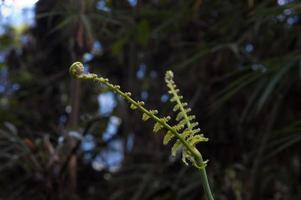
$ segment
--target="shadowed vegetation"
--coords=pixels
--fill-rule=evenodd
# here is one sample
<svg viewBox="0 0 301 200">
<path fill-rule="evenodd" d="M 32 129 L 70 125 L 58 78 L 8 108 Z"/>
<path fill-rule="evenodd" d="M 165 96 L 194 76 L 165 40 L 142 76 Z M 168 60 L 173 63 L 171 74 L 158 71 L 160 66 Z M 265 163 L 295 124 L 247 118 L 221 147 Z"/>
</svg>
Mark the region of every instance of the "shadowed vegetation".
<svg viewBox="0 0 301 200">
<path fill-rule="evenodd" d="M 198 173 L 182 164 L 180 155 L 171 158 L 170 149 L 174 142 L 168 148 L 162 144 L 165 135 L 154 135 L 152 123 L 143 123 L 139 114 L 128 107 L 125 101 L 104 87 L 71 79 L 68 72 L 70 64 L 77 60 L 84 63 L 86 72 L 92 72 L 110 78 L 110 82 L 120 85 L 124 91 L 130 91 L 135 99 L 142 101 L 151 109 L 159 109 L 160 114 L 176 119 L 178 114 L 171 112 L 174 106 L 169 102 L 175 94 L 167 94 L 164 79 L 165 70 L 173 70 L 178 87 L 198 120 L 200 129 L 210 141 L 195 146 L 209 161 L 206 168 L 215 199 L 260 200 L 301 199 L 301 162 L 300 158 L 301 126 L 301 56 L 300 20 L 301 3 L 296 0 L 260 1 L 174 0 L 127 1 L 107 0 L 50 0 L 38 0 L 34 12 L 35 16 L 33 25 L 21 28 L 5 24 L 0 20 L 0 75 L 0 199 L 121 199 L 205 199 Z M 0 5 L 4 6 L 5 0 Z"/>
</svg>

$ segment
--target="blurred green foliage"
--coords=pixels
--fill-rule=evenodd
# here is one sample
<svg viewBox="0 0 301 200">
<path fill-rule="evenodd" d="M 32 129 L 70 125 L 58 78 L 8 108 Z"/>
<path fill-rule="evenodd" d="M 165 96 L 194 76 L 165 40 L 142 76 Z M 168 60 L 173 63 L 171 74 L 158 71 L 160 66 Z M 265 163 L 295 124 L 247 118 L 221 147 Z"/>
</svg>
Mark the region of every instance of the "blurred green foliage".
<svg viewBox="0 0 301 200">
<path fill-rule="evenodd" d="M 164 71 L 172 69 L 183 95 L 191 100 L 189 104 L 199 120 L 201 128 L 211 140 L 200 150 L 209 158 L 208 173 L 217 199 L 301 199 L 300 120 L 301 110 L 300 97 L 301 60 L 300 15 L 301 5 L 299 1 L 281 0 L 275 1 L 159 0 L 138 0 L 134 5 L 125 0 L 65 0 L 39 0 L 35 10 L 35 25 L 24 30 L 5 27 L 5 32 L 0 37 L 0 56 L 5 55 L 4 62 L 0 58 L 1 84 L 6 89 L 0 92 L 0 198 L 9 199 L 198 199 L 203 195 L 197 174 L 182 166 L 178 159 L 168 159 L 169 150 L 161 145 L 162 138 L 153 137 L 151 126 L 140 122 L 140 117 L 125 106 L 123 101 L 115 96 L 116 106 L 108 115 L 99 114 L 97 95 L 108 91 L 86 84 L 78 85 L 69 78 L 68 67 L 74 60 L 81 60 L 93 71 L 107 77 L 127 91 L 133 91 L 133 96 L 143 99 L 152 108 L 161 107 L 161 111 L 168 116 L 170 108 L 164 100 L 165 90 L 163 80 Z M 99 171 L 87 160 L 81 146 L 81 135 L 92 135 L 95 139 L 95 148 L 89 151 L 92 160 L 107 149 L 117 139 L 123 141 L 123 160 L 118 170 L 111 171 L 106 167 Z M 112 115 L 122 120 L 116 135 L 105 141 L 103 135 Z M 68 124 L 75 108 L 69 105 L 78 105 L 80 116 L 75 118 L 78 126 L 72 127 Z M 72 104 L 72 99 L 78 100 L 80 104 Z M 128 141 L 134 137 L 132 148 Z"/>
</svg>

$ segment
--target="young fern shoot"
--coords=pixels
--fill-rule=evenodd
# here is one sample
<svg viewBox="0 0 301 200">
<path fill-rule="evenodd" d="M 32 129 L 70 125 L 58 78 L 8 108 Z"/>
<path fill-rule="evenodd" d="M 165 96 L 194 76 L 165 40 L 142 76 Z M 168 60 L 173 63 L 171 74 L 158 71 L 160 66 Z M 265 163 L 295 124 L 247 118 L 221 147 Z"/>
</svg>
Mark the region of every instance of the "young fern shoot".
<svg viewBox="0 0 301 200">
<path fill-rule="evenodd" d="M 173 72 L 169 70 L 165 75 L 165 81 L 169 90 L 167 91 L 171 96 L 170 101 L 175 104 L 173 111 L 177 113 L 176 120 L 178 123 L 176 126 L 178 131 L 181 132 L 182 138 L 197 152 L 196 144 L 203 142 L 207 142 L 209 138 L 205 138 L 203 134 L 199 134 L 200 130 L 198 127 L 198 122 L 194 122 L 195 118 L 195 115 L 189 115 L 191 109 L 187 107 L 189 105 L 185 102 L 182 102 L 183 96 L 179 95 L 179 88 L 178 90 L 175 83 L 173 80 Z M 188 166 L 187 159 L 197 168 L 205 168 L 207 161 L 203 161 L 201 154 L 197 158 L 193 156 L 189 150 L 185 147 L 183 147 L 182 154 L 182 161 Z M 172 154 L 175 155 L 176 151 L 182 146 L 181 141 L 177 140 L 172 149 Z M 174 136 L 166 134 L 164 138 L 164 143 L 166 143 Z"/>
<path fill-rule="evenodd" d="M 152 119 L 154 122 L 153 132 L 158 133 L 161 129 L 165 129 L 166 133 L 163 140 L 164 145 L 168 144 L 171 140 L 175 140 L 171 152 L 174 157 L 178 151 L 182 150 L 182 161 L 188 166 L 188 161 L 201 172 L 202 184 L 209 200 L 213 200 L 213 198 L 209 185 L 205 169 L 207 161 L 204 162 L 201 154 L 196 147 L 197 143 L 209 141 L 202 134 L 199 134 L 200 130 L 197 122 L 194 122 L 196 116 L 187 114 L 190 112 L 190 108 L 187 108 L 187 103 L 182 102 L 183 97 L 178 94 L 179 92 L 173 80 L 173 74 L 170 70 L 166 72 L 165 80 L 168 88 L 169 88 L 169 94 L 173 97 L 169 100 L 175 104 L 173 111 L 178 113 L 176 118 L 177 124 L 175 125 L 170 125 L 171 116 L 161 117 L 158 116 L 158 110 L 149 110 L 144 106 L 144 102 L 134 100 L 131 96 L 131 92 L 123 92 L 120 88 L 120 86 L 111 84 L 108 79 L 96 75 L 91 73 L 84 73 L 84 68 L 83 64 L 79 62 L 76 62 L 71 65 L 69 71 L 72 77 L 77 79 L 94 81 L 105 86 L 109 89 L 123 98 L 130 103 L 130 108 L 134 110 L 140 110 L 142 113 L 142 120 L 145 121 Z"/>
</svg>

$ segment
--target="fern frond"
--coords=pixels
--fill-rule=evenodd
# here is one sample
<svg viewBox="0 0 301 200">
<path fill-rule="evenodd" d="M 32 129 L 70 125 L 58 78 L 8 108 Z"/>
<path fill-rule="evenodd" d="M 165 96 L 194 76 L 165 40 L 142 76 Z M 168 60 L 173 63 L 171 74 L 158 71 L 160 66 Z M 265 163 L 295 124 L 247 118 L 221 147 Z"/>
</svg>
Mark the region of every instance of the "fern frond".
<svg viewBox="0 0 301 200">
<path fill-rule="evenodd" d="M 204 134 L 197 134 L 201 131 L 198 127 L 198 123 L 193 121 L 196 119 L 195 115 L 190 115 L 188 114 L 192 111 L 188 107 L 188 103 L 184 102 L 182 102 L 183 96 L 179 95 L 179 90 L 176 85 L 173 79 L 173 72 L 171 71 L 167 71 L 165 77 L 165 81 L 167 86 L 169 90 L 168 93 L 172 96 L 170 100 L 172 103 L 176 103 L 173 109 L 174 112 L 178 112 L 176 118 L 176 120 L 181 127 L 185 127 L 184 131 L 180 132 L 180 133 L 182 137 L 189 145 L 190 146 L 197 151 L 198 151 L 196 148 L 196 144 L 207 141 L 209 140 L 202 135 Z M 189 152 L 185 146 L 182 152 L 182 160 L 186 165 L 188 164 L 186 160 L 188 160 L 194 165 L 198 167 L 202 167 L 206 166 L 206 162 L 204 161 L 198 162 L 200 161 L 195 160 L 195 157 L 191 155 L 190 150 Z M 173 147 L 172 154 L 175 154 L 174 150 L 180 149 L 175 147 L 178 147 L 177 141 L 175 145 Z"/>
<path fill-rule="evenodd" d="M 166 75 L 166 83 L 169 88 L 169 92 L 172 96 L 171 101 L 176 103 L 173 110 L 178 113 L 176 118 L 177 124 L 173 126 L 169 124 L 170 118 L 169 116 L 165 117 L 157 117 L 158 111 L 156 110 L 149 110 L 144 107 L 144 102 L 140 101 L 136 101 L 132 98 L 130 92 L 123 92 L 120 88 L 120 86 L 111 84 L 108 79 L 101 77 L 91 73 L 85 74 L 83 65 L 79 62 L 74 62 L 76 63 L 72 64 L 69 71 L 74 78 L 84 80 L 89 80 L 94 81 L 101 84 L 105 86 L 112 91 L 122 97 L 128 102 L 130 103 L 130 108 L 134 110 L 140 110 L 142 113 L 142 119 L 145 121 L 151 119 L 155 122 L 153 130 L 154 132 L 158 132 L 162 129 L 168 130 L 164 137 L 163 142 L 165 145 L 175 138 L 175 142 L 172 147 L 171 154 L 176 156 L 176 152 L 182 149 L 182 159 L 185 164 L 189 164 L 185 160 L 189 160 L 193 165 L 199 169 L 203 169 L 206 165 L 200 153 L 195 146 L 198 143 L 203 142 L 209 140 L 202 135 L 198 134 L 200 131 L 197 127 L 198 123 L 193 121 L 195 118 L 195 116 L 187 114 L 191 111 L 187 103 L 183 103 L 180 101 L 184 98 L 182 96 L 178 95 L 179 91 L 176 87 L 175 83 L 172 79 L 173 76 L 171 71 L 168 71 Z"/>
<path fill-rule="evenodd" d="M 201 153 L 196 149 L 196 144 L 207 141 L 209 140 L 201 134 L 197 134 L 201 131 L 198 127 L 198 123 L 193 121 L 196 116 L 187 114 L 191 111 L 187 103 L 180 101 L 184 98 L 179 95 L 179 89 L 177 89 L 173 79 L 173 74 L 170 70 L 166 72 L 165 80 L 169 89 L 169 93 L 173 97 L 169 100 L 175 104 L 173 111 L 178 113 L 176 118 L 177 124 L 172 126 L 168 123 L 171 118 L 169 116 L 161 118 L 157 116 L 158 112 L 157 110 L 149 110 L 144 107 L 144 102 L 136 101 L 131 98 L 131 93 L 121 91 L 120 86 L 111 84 L 109 80 L 91 73 L 85 74 L 84 71 L 84 66 L 79 62 L 75 62 L 69 69 L 71 76 L 77 79 L 94 81 L 104 85 L 112 91 L 125 99 L 130 104 L 130 108 L 134 110 L 140 110 L 142 113 L 142 119 L 145 121 L 152 119 L 155 123 L 154 128 L 154 132 L 157 132 L 162 129 L 166 129 L 167 131 L 162 142 L 167 145 L 172 139 L 176 140 L 171 149 L 171 153 L 174 157 L 181 148 L 182 154 L 182 162 L 188 165 L 187 160 L 191 162 L 200 172 L 202 180 L 202 184 L 204 189 L 207 194 L 209 200 L 214 200 L 209 184 L 205 168 L 208 161 L 203 161 Z"/>
</svg>

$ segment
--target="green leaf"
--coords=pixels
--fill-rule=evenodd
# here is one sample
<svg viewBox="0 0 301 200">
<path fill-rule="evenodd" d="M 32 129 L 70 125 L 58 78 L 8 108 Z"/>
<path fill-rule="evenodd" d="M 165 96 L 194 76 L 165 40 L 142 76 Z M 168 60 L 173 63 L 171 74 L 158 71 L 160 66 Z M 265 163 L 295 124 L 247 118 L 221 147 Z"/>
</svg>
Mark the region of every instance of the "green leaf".
<svg viewBox="0 0 301 200">
<path fill-rule="evenodd" d="M 200 135 L 197 135 L 193 137 L 188 140 L 188 143 L 193 146 L 194 146 L 198 143 L 203 142 L 207 142 L 208 140 L 208 138 L 206 138 Z"/>
<path fill-rule="evenodd" d="M 189 121 L 191 121 L 195 119 L 196 119 L 195 115 L 191 115 L 189 116 L 188 117 Z"/>
<path fill-rule="evenodd" d="M 131 103 L 130 108 L 133 110 L 137 109 L 137 106 L 133 104 L 132 105 Z"/>
<path fill-rule="evenodd" d="M 188 162 L 185 160 L 187 159 L 189 155 L 188 156 L 187 152 L 185 148 L 182 152 L 182 162 L 187 166 L 188 166 Z"/>
<path fill-rule="evenodd" d="M 176 121 L 179 121 L 184 118 L 184 114 L 181 112 L 180 112 L 177 114 Z"/>
<path fill-rule="evenodd" d="M 282 77 L 288 72 L 290 68 L 294 66 L 295 65 L 290 64 L 290 65 L 287 66 L 287 65 L 281 67 L 279 70 L 274 76 L 265 89 L 258 102 L 257 109 L 257 111 L 260 111 L 264 105 L 266 101 L 271 95 L 271 94 L 274 90 L 274 89 L 279 82 L 280 82 Z"/>
<path fill-rule="evenodd" d="M 182 119 L 178 124 L 182 126 L 185 126 L 187 122 L 186 121 L 185 119 Z"/>
<path fill-rule="evenodd" d="M 148 114 L 144 113 L 143 112 L 142 120 L 145 121 L 146 121 L 150 118 Z"/>
<path fill-rule="evenodd" d="M 223 104 L 236 94 L 243 88 L 247 86 L 266 74 L 262 73 L 263 72 L 252 72 L 245 75 L 243 76 L 234 81 L 222 91 L 221 91 L 219 95 L 216 96 L 217 99 L 214 104 L 211 105 L 211 109 L 214 110 L 221 106 Z"/>
<path fill-rule="evenodd" d="M 158 114 L 158 110 L 150 110 L 150 114 L 151 113 L 154 115 Z"/>
<path fill-rule="evenodd" d="M 172 97 L 170 100 L 170 102 L 176 102 L 177 100 L 177 98 L 176 97 Z"/>
<path fill-rule="evenodd" d="M 186 130 L 182 133 L 182 136 L 185 140 L 190 134 L 191 136 L 192 132 L 191 130 Z"/>
<path fill-rule="evenodd" d="M 144 106 L 145 103 L 143 101 L 139 101 L 137 102 L 140 106 Z"/>
<path fill-rule="evenodd" d="M 193 122 L 195 123 L 191 123 L 190 128 L 192 129 L 198 126 L 200 124 L 197 122 Z"/>
<path fill-rule="evenodd" d="M 178 124 L 172 127 L 177 131 L 181 131 L 184 127 L 184 125 Z"/>
<path fill-rule="evenodd" d="M 200 132 L 202 130 L 199 128 L 195 129 L 192 130 L 192 135 L 196 135 L 195 134 Z M 203 134 L 200 134 L 200 136 L 203 136 Z"/>
<path fill-rule="evenodd" d="M 156 133 L 157 132 L 164 127 L 158 122 L 156 122 L 154 126 L 153 131 L 154 132 Z"/>
<path fill-rule="evenodd" d="M 166 123 L 172 118 L 169 116 L 161 118 L 162 121 Z"/>
<path fill-rule="evenodd" d="M 168 131 L 165 135 L 163 140 L 163 144 L 165 145 L 169 143 L 169 142 L 174 136 L 174 134 L 170 131 Z"/>
<path fill-rule="evenodd" d="M 189 165 L 187 161 L 188 160 L 193 163 L 196 163 L 194 157 L 190 155 L 192 154 L 185 148 L 184 148 L 182 152 L 182 162 L 186 165 L 188 166 Z"/>
<path fill-rule="evenodd" d="M 172 152 L 172 156 L 175 156 L 177 152 L 180 148 L 182 145 L 181 141 L 179 140 L 177 140 L 175 144 L 173 146 L 171 150 Z"/>
<path fill-rule="evenodd" d="M 178 111 L 180 109 L 180 105 L 178 104 L 176 104 L 173 109 L 174 112 Z"/>
</svg>

